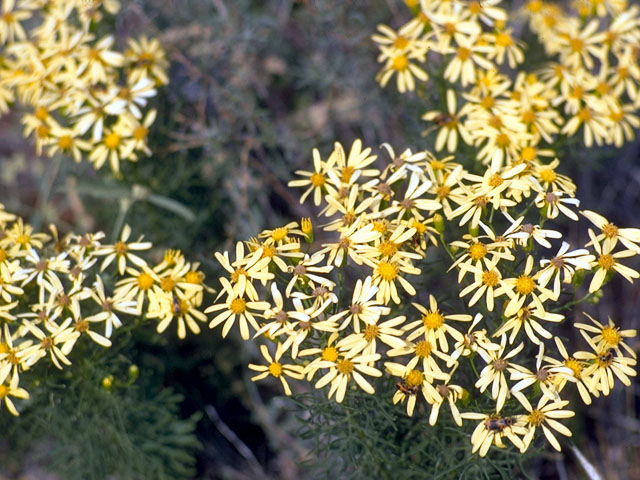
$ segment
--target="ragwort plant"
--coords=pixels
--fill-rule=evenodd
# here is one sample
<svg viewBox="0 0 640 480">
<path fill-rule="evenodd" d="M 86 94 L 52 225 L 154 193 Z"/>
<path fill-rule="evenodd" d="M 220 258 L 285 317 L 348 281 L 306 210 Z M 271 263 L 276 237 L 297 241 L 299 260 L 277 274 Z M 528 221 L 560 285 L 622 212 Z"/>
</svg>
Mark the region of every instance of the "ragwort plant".
<svg viewBox="0 0 640 480">
<path fill-rule="evenodd" d="M 313 150 L 313 170 L 301 171 L 290 186 L 304 188 L 301 198 L 320 208 L 319 215 L 269 230 L 236 245 L 235 254 L 215 253 L 228 275 L 220 278 L 218 300 L 204 311 L 214 314 L 209 327 L 221 326 L 223 337 L 235 326 L 243 339 L 259 341 L 262 360 L 249 365 L 256 381 L 275 376 L 289 396 L 292 380 L 310 382 L 345 409 L 330 409 L 314 395 L 307 397 L 312 423 L 327 444 L 320 451 L 334 451 L 330 445 L 352 439 L 356 445 L 339 455 L 345 472 L 391 478 L 400 461 L 396 449 L 384 442 L 396 430 L 411 436 L 411 424 L 395 421 L 384 424 L 388 409 L 366 406 L 362 392 L 403 405 L 409 418 L 418 412 L 420 435 L 429 435 L 423 421 L 434 427 L 444 419 L 464 432 L 471 421 L 469 453 L 485 457 L 493 445 L 503 449 L 511 444 L 523 455 L 540 436 L 559 452 L 562 439 L 573 435 L 565 422 L 574 415 L 569 398 L 574 389 L 585 404 L 635 377 L 636 354 L 627 342 L 638 332 L 619 329 L 612 319 L 599 320 L 585 313 L 585 321 L 572 324 L 585 342 L 571 346 L 558 332 L 569 311 L 583 302 L 598 301 L 608 280 L 619 275 L 632 283 L 640 274 L 627 263 L 640 252 L 640 229 L 616 226 L 598 213 L 580 209 L 574 182 L 561 172 L 554 146 L 560 138 L 565 145 L 579 135 L 586 147 L 605 144 L 619 146 L 633 138 L 638 125 L 637 65 L 640 11 L 621 2 L 597 2 L 572 14 L 538 0 L 529 2 L 523 11 L 548 56 L 556 60 L 532 74 L 518 70 L 526 43 L 514 37 L 499 2 L 409 2 L 417 15 L 397 31 L 383 25 L 372 39 L 379 44 L 382 69 L 377 79 L 384 87 L 394 75 L 399 92 L 415 90 L 431 79 L 443 107 L 423 115 L 438 130 L 434 148 L 457 154 L 443 157 L 426 150 L 397 150 L 384 143 L 385 162 L 357 139 L 348 150 L 338 142 L 327 156 Z M 482 460 L 438 470 L 445 461 L 418 455 L 402 460 L 443 476 L 505 474 L 520 463 L 492 463 L 488 470 Z M 567 222 L 579 222 L 583 244 L 571 245 L 566 234 Z M 516 71 L 515 78 L 499 71 L 505 63 Z M 368 421 L 353 421 L 364 407 Z M 322 429 L 323 419 L 334 418 L 330 428 Z"/>
</svg>

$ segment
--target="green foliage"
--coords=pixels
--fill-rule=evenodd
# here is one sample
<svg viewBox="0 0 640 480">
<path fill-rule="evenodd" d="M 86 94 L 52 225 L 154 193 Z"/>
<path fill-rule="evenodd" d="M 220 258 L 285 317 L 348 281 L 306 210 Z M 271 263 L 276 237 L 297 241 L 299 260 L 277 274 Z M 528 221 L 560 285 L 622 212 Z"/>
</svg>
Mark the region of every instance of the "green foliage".
<svg viewBox="0 0 640 480">
<path fill-rule="evenodd" d="M 10 442 L 10 450 L 21 454 L 12 455 L 11 462 L 16 465 L 27 456 L 57 472 L 65 479 L 101 480 L 111 476 L 118 479 L 174 479 L 189 478 L 194 474 L 195 460 L 194 454 L 200 445 L 193 432 L 200 417 L 197 413 L 186 419 L 181 418 L 179 408 L 183 398 L 169 389 L 163 389 L 154 394 L 136 386 L 106 389 L 101 386 L 101 378 L 87 374 L 88 364 L 84 372 L 78 367 L 66 382 L 60 379 L 55 390 L 51 385 L 32 396 L 32 402 L 17 419 L 2 415 L 2 428 Z"/>
<path fill-rule="evenodd" d="M 393 405 L 389 398 L 379 395 L 369 395 L 355 388 L 346 396 L 342 405 L 327 399 L 321 393 L 313 392 L 295 397 L 305 416 L 300 417 L 301 426 L 300 436 L 313 442 L 313 460 L 309 460 L 305 466 L 311 478 L 372 479 L 429 479 L 433 480 L 474 479 L 499 479 L 528 478 L 523 465 L 537 453 L 529 451 L 524 456 L 511 446 L 503 450 L 494 447 L 485 458 L 470 454 L 470 436 L 476 422 L 465 422 L 463 428 L 456 426 L 446 406 L 442 408 L 437 425 L 432 427 L 427 423 L 428 412 L 420 405 L 413 417 L 408 417 L 401 405 Z"/>
</svg>

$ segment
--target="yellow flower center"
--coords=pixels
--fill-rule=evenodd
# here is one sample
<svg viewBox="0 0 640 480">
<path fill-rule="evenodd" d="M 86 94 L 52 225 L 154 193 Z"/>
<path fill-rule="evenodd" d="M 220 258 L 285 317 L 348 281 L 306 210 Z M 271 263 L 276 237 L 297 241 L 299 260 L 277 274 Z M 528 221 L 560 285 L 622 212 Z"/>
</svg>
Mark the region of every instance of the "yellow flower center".
<svg viewBox="0 0 640 480">
<path fill-rule="evenodd" d="M 394 58 L 392 62 L 392 69 L 399 71 L 403 71 L 407 69 L 409 64 L 407 57 L 404 55 L 399 55 Z"/>
<path fill-rule="evenodd" d="M 378 326 L 374 324 L 369 324 L 365 329 L 364 334 L 364 338 L 367 342 L 371 342 L 379 336 L 379 328 Z"/>
<path fill-rule="evenodd" d="M 535 112 L 532 110 L 528 110 L 522 113 L 522 121 L 526 124 L 532 124 L 535 120 L 536 119 Z"/>
<path fill-rule="evenodd" d="M 503 122 L 501 117 L 497 115 L 492 115 L 489 120 L 489 125 L 495 128 L 500 128 L 503 126 Z"/>
<path fill-rule="evenodd" d="M 534 410 L 529 414 L 527 418 L 529 423 L 532 425 L 537 426 L 535 427 L 540 426 L 543 422 L 545 418 L 544 413 L 538 409 Z"/>
<path fill-rule="evenodd" d="M 440 328 L 443 324 L 445 319 L 443 315 L 437 310 L 432 312 L 428 310 L 428 313 L 422 317 L 423 325 L 424 323 L 425 328 L 432 329 L 436 329 Z"/>
<path fill-rule="evenodd" d="M 411 228 L 415 228 L 418 234 L 424 234 L 427 228 L 427 226 L 423 223 L 419 221 L 415 218 L 414 217 L 411 221 L 410 226 Z"/>
<path fill-rule="evenodd" d="M 430 161 L 430 165 L 432 168 L 432 169 L 437 171 L 440 170 L 444 170 L 446 166 L 447 165 L 443 162 L 435 159 Z"/>
<path fill-rule="evenodd" d="M 277 251 L 275 247 L 268 245 L 264 245 L 263 248 L 262 258 L 272 258 L 276 255 Z"/>
<path fill-rule="evenodd" d="M 175 281 L 170 277 L 165 277 L 161 279 L 160 285 L 163 291 L 168 292 L 172 291 L 175 286 Z"/>
<path fill-rule="evenodd" d="M 151 275 L 147 273 L 143 273 L 139 275 L 138 275 L 137 279 L 138 287 L 142 290 L 147 290 L 152 287 L 154 281 Z"/>
<path fill-rule="evenodd" d="M 602 227 L 602 233 L 608 238 L 614 238 L 617 236 L 618 232 L 618 227 L 612 223 L 608 223 Z"/>
<path fill-rule="evenodd" d="M 601 82 L 597 85 L 596 90 L 600 95 L 604 95 L 610 92 L 610 85 L 605 82 Z"/>
<path fill-rule="evenodd" d="M 485 286 L 490 287 L 494 287 L 498 285 L 499 283 L 499 276 L 497 272 L 498 271 L 492 270 L 491 271 L 487 271 L 483 272 L 482 277 L 482 282 Z"/>
<path fill-rule="evenodd" d="M 61 136 L 58 140 L 58 147 L 62 150 L 66 150 L 72 147 L 73 143 L 71 136 L 67 135 L 63 135 L 65 136 Z"/>
<path fill-rule="evenodd" d="M 10 349 L 7 343 L 0 343 L 0 354 L 4 354 L 9 353 Z"/>
<path fill-rule="evenodd" d="M 402 36 L 398 36 L 395 40 L 393 44 L 396 49 L 400 49 L 401 50 L 405 48 L 409 45 L 409 40 L 406 38 Z"/>
<path fill-rule="evenodd" d="M 48 136 L 50 131 L 49 127 L 45 125 L 39 125 L 36 130 L 36 134 L 38 138 L 44 138 Z"/>
<path fill-rule="evenodd" d="M 486 247 L 483 243 L 477 242 L 479 243 L 475 243 L 469 247 L 469 253 L 470 257 L 474 260 L 479 260 L 483 258 L 484 258 L 488 251 Z"/>
<path fill-rule="evenodd" d="M 415 347 L 415 355 L 421 358 L 425 358 L 430 356 L 432 351 L 432 346 L 430 342 L 426 340 L 421 340 L 423 341 L 418 342 Z"/>
<path fill-rule="evenodd" d="M 469 11 L 474 15 L 478 15 L 482 12 L 483 8 L 480 1 L 476 0 L 474 0 L 468 4 Z"/>
<path fill-rule="evenodd" d="M 504 32 L 500 32 L 500 33 L 496 35 L 495 42 L 496 40 L 496 45 L 504 47 L 507 47 L 513 44 L 510 34 Z"/>
<path fill-rule="evenodd" d="M 555 181 L 557 178 L 557 176 L 553 169 L 548 168 L 546 169 L 542 169 L 539 174 L 542 181 L 547 183 L 551 183 Z"/>
<path fill-rule="evenodd" d="M 9 388 L 5 385 L 0 385 L 0 399 L 3 399 L 8 396 L 9 392 Z"/>
<path fill-rule="evenodd" d="M 393 256 L 398 250 L 398 245 L 391 241 L 386 240 L 388 241 L 381 242 L 378 247 L 378 250 L 382 256 Z"/>
<path fill-rule="evenodd" d="M 281 376 L 283 371 L 282 365 L 278 362 L 274 362 L 269 365 L 268 369 L 270 374 L 276 378 Z"/>
<path fill-rule="evenodd" d="M 481 195 L 473 200 L 474 204 L 477 206 L 482 207 L 486 206 L 489 202 L 489 198 L 487 196 L 483 195 Z"/>
<path fill-rule="evenodd" d="M 463 47 L 459 47 L 458 50 L 457 55 L 460 59 L 460 60 L 464 62 L 465 61 L 471 56 L 472 52 L 469 48 Z"/>
<path fill-rule="evenodd" d="M 201 272 L 195 271 L 189 271 L 185 276 L 185 280 L 187 283 L 194 284 L 201 284 L 203 279 L 203 275 Z"/>
<path fill-rule="evenodd" d="M 347 375 L 351 374 L 354 369 L 354 363 L 349 360 L 345 358 L 338 362 L 336 366 L 337 369 L 340 374 Z"/>
<path fill-rule="evenodd" d="M 80 320 L 75 323 L 74 329 L 79 332 L 82 333 L 87 332 L 89 329 L 89 322 L 85 320 Z"/>
<path fill-rule="evenodd" d="M 338 356 L 338 352 L 336 348 L 334 347 L 326 347 L 326 348 L 322 350 L 322 359 L 326 361 L 333 362 L 337 360 Z"/>
<path fill-rule="evenodd" d="M 125 254 L 127 252 L 128 248 L 126 244 L 122 241 L 117 241 L 114 245 L 114 250 L 116 254 L 121 255 Z"/>
<path fill-rule="evenodd" d="M 613 267 L 616 262 L 614 258 L 611 254 L 603 254 L 602 256 L 601 254 L 598 260 L 598 264 L 601 268 L 605 270 L 609 270 Z"/>
<path fill-rule="evenodd" d="M 613 122 L 618 123 L 624 118 L 624 114 L 622 110 L 618 110 L 616 111 L 612 111 L 609 115 L 609 117 Z"/>
<path fill-rule="evenodd" d="M 572 357 L 570 357 L 564 361 L 564 365 L 570 369 L 571 369 L 574 374 L 575 377 L 579 378 L 581 374 L 582 369 L 582 365 L 577 360 Z"/>
<path fill-rule="evenodd" d="M 584 48 L 584 44 L 582 40 L 576 37 L 569 39 L 569 45 L 572 51 L 575 52 L 579 52 Z"/>
<path fill-rule="evenodd" d="M 439 186 L 436 190 L 436 194 L 438 198 L 442 199 L 448 196 L 450 192 L 450 187 L 446 185 L 441 185 L 443 186 Z"/>
<path fill-rule="evenodd" d="M 493 187 L 494 188 L 499 186 L 504 183 L 504 179 L 498 174 L 496 173 L 490 177 L 488 182 L 489 186 Z"/>
<path fill-rule="evenodd" d="M 396 265 L 388 262 L 380 262 L 376 269 L 378 274 L 383 280 L 388 282 L 393 281 L 397 277 L 398 273 L 398 269 Z"/>
<path fill-rule="evenodd" d="M 447 34 L 451 35 L 457 32 L 455 24 L 450 22 L 446 22 L 443 26 L 444 29 Z"/>
<path fill-rule="evenodd" d="M 621 336 L 618 332 L 617 328 L 609 326 L 603 328 L 601 334 L 604 341 L 608 344 L 613 346 L 617 346 L 621 340 Z"/>
<path fill-rule="evenodd" d="M 509 137 L 506 133 L 500 133 L 496 138 L 496 144 L 501 148 L 507 147 L 511 143 L 511 139 Z"/>
<path fill-rule="evenodd" d="M 30 241 L 30 236 L 25 234 L 20 234 L 16 239 L 16 243 L 17 243 L 24 246 L 28 245 Z"/>
<path fill-rule="evenodd" d="M 591 120 L 592 118 L 591 110 L 587 107 L 583 107 L 578 113 L 578 117 L 581 122 L 585 123 Z"/>
<path fill-rule="evenodd" d="M 271 234 L 271 238 L 275 241 L 281 241 L 285 239 L 288 233 L 288 229 L 285 227 L 281 227 L 274 229 Z"/>
<path fill-rule="evenodd" d="M 246 311 L 246 302 L 244 299 L 240 298 L 235 298 L 231 303 L 229 307 L 230 311 L 234 314 L 241 314 Z"/>
<path fill-rule="evenodd" d="M 353 166 L 348 166 L 343 169 L 341 176 L 341 180 L 346 183 L 348 183 L 352 176 L 355 170 Z"/>
<path fill-rule="evenodd" d="M 237 283 L 239 280 L 240 276 L 246 276 L 247 274 L 246 270 L 242 267 L 240 267 L 233 272 L 230 277 L 232 281 L 232 282 Z"/>
<path fill-rule="evenodd" d="M 495 99 L 491 96 L 487 96 L 482 99 L 480 103 L 482 107 L 488 110 L 492 108 L 493 107 L 495 103 Z"/>
<path fill-rule="evenodd" d="M 147 137 L 148 133 L 148 129 L 143 126 L 139 126 L 133 130 L 133 136 L 136 140 L 140 141 L 144 140 Z"/>
<path fill-rule="evenodd" d="M 104 143 L 105 145 L 108 149 L 113 150 L 117 149 L 120 145 L 121 141 L 121 137 L 117 133 L 113 132 L 111 133 L 105 137 Z"/>
<path fill-rule="evenodd" d="M 41 121 L 45 121 L 48 118 L 49 114 L 48 110 L 44 107 L 38 107 L 35 112 L 34 114 L 37 119 Z"/>
<path fill-rule="evenodd" d="M 387 224 L 385 220 L 374 220 L 373 223 L 373 230 L 381 233 L 385 233 L 387 230 Z"/>
<path fill-rule="evenodd" d="M 522 275 L 516 280 L 516 284 L 515 286 L 517 291 L 523 295 L 527 295 L 534 291 L 535 287 L 535 283 L 531 277 L 527 275 Z"/>
<path fill-rule="evenodd" d="M 0 248 L 0 263 L 4 262 L 8 257 L 8 255 L 6 251 L 4 249 Z"/>
<path fill-rule="evenodd" d="M 318 187 L 322 187 L 325 183 L 326 180 L 322 174 L 316 172 L 311 175 L 310 180 L 312 186 L 317 188 Z"/>
<path fill-rule="evenodd" d="M 414 387 L 422 385 L 424 382 L 425 378 L 423 373 L 417 370 L 411 370 L 407 376 L 405 382 L 408 387 Z"/>
</svg>

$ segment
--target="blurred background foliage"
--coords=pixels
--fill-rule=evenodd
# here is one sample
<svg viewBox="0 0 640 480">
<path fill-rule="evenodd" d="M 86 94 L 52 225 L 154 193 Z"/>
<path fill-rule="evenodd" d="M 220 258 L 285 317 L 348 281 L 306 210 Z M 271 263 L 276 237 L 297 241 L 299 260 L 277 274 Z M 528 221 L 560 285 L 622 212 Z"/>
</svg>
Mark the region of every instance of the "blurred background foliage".
<svg viewBox="0 0 640 480">
<path fill-rule="evenodd" d="M 420 136 L 426 126 L 419 118 L 426 108 L 419 94 L 401 96 L 392 88 L 381 90 L 376 83 L 376 49 L 369 38 L 379 22 L 398 27 L 410 17 L 401 0 L 139 0 L 122 2 L 120 14 L 102 27 L 114 31 L 121 48 L 129 34 L 159 37 L 171 61 L 170 82 L 151 103 L 159 112 L 149 140 L 154 156 L 123 165 L 121 178 L 68 160 L 57 173 L 48 159 L 37 158 L 30 140 L 23 140 L 17 113 L 0 118 L 4 141 L 0 145 L 0 199 L 7 209 L 41 225 L 56 223 L 61 231 L 105 230 L 108 238 L 118 237 L 113 227 L 118 214 L 155 245 L 159 258 L 164 248 L 181 248 L 190 261 L 199 261 L 211 279 L 218 274 L 211 254 L 268 228 L 314 213 L 298 204 L 298 193 L 285 186 L 295 170 L 310 167 L 312 147 L 327 155 L 336 140 L 348 145 L 357 137 L 373 148 L 386 141 L 399 150 L 429 148 L 433 139 Z M 28 409 L 18 421 L 3 416 L 0 464 L 8 478 L 230 478 L 324 478 L 340 472 L 346 478 L 421 478 L 418 470 L 394 472 L 382 463 L 375 467 L 364 443 L 331 432 L 356 405 L 338 407 L 321 402 L 310 412 L 280 395 L 278 388 L 252 385 L 245 367 L 256 354 L 232 335 L 224 341 L 208 329 L 181 342 L 173 334 L 155 335 L 150 327 L 116 335 L 113 348 L 94 361 L 95 354 L 77 355 L 67 377 L 52 371 L 51 384 L 61 387 L 35 393 Z M 630 389 L 619 389 L 578 414 L 572 427 L 575 443 L 595 467 L 612 479 L 640 478 L 640 468 L 634 460 L 640 452 L 639 390 L 637 381 Z M 637 141 L 621 150 L 567 150 L 563 172 L 574 178 L 585 209 L 597 210 L 619 226 L 640 225 L 640 148 Z M 353 401 L 380 412 L 380 439 L 392 428 L 413 433 L 397 437 L 398 448 L 408 447 L 404 465 L 430 464 L 428 445 L 412 440 L 431 433 L 424 420 L 405 418 L 401 408 L 369 404 L 383 400 L 356 396 Z M 639 328 L 640 291 L 618 278 L 609 287 L 609 296 L 597 306 L 600 319 L 612 314 L 623 328 Z M 532 478 L 580 478 L 584 476 L 569 448 L 562 455 L 542 456 L 526 467 Z M 519 461 L 504 455 L 487 461 L 506 462 L 521 476 Z M 490 465 L 473 466 L 471 474 L 494 478 Z M 114 375 L 113 388 L 103 388 L 103 377 Z M 136 364 L 140 375 L 132 380 L 128 368 Z M 436 440 L 447 443 L 445 425 Z M 41 196 L 50 184 L 54 186 L 50 197 Z M 459 478 L 457 469 L 441 478 Z M 388 450 L 389 460 L 400 450 Z"/>
</svg>

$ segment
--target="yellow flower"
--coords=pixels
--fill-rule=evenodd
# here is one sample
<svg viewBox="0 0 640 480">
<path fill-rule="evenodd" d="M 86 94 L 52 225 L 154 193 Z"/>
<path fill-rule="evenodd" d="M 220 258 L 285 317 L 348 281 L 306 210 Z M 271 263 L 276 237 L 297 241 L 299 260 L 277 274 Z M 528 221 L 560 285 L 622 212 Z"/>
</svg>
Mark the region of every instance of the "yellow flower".
<svg viewBox="0 0 640 480">
<path fill-rule="evenodd" d="M 586 313 L 584 313 L 595 325 L 580 323 L 574 323 L 574 327 L 578 328 L 585 331 L 598 334 L 590 339 L 596 344 L 598 349 L 607 349 L 611 348 L 618 349 L 621 345 L 632 358 L 636 358 L 636 354 L 634 350 L 624 342 L 624 338 L 637 337 L 637 329 L 620 330 L 613 322 L 609 316 L 607 325 L 601 323 Z"/>
<path fill-rule="evenodd" d="M 631 381 L 629 377 L 636 376 L 635 367 L 637 363 L 635 358 L 624 357 L 619 349 L 617 350 L 606 345 L 599 347 L 582 329 L 580 332 L 590 346 L 592 350 L 591 352 L 576 352 L 573 357 L 591 363 L 584 369 L 584 375 L 587 379 L 585 382 L 590 390 L 599 390 L 607 397 L 614 386 L 614 375 L 626 386 L 631 386 Z"/>
<path fill-rule="evenodd" d="M 460 386 L 444 383 L 435 386 L 435 390 L 439 395 L 432 404 L 432 406 L 429 418 L 429 424 L 432 426 L 436 424 L 439 415 L 439 411 L 445 400 L 447 401 L 453 418 L 456 424 L 460 427 L 462 426 L 462 417 L 456 405 L 456 402 L 469 394 Z"/>
<path fill-rule="evenodd" d="M 412 341 L 421 336 L 433 345 L 439 344 L 440 350 L 446 353 L 449 349 L 447 338 L 447 334 L 457 341 L 463 341 L 464 335 L 447 323 L 447 320 L 470 322 L 472 319 L 471 315 L 461 314 L 444 314 L 439 310 L 437 301 L 433 295 L 429 295 L 429 309 L 417 303 L 411 303 L 422 315 L 420 320 L 407 324 L 403 329 L 408 332 L 411 331 L 407 338 L 408 341 Z"/>
<path fill-rule="evenodd" d="M 491 396 L 496 402 L 496 412 L 500 412 L 503 407 L 506 400 L 509 395 L 510 389 L 506 379 L 506 371 L 512 371 L 515 367 L 509 360 L 517 355 L 524 348 L 524 344 L 521 343 L 510 351 L 505 354 L 506 342 L 507 340 L 506 335 L 502 335 L 499 351 L 494 350 L 486 351 L 479 349 L 478 353 L 487 364 L 480 373 L 479 379 L 476 381 L 475 385 L 482 394 L 491 385 Z"/>
<path fill-rule="evenodd" d="M 308 177 L 308 178 L 297 180 L 292 180 L 287 184 L 291 187 L 309 187 L 300 197 L 300 203 L 304 203 L 309 194 L 313 193 L 313 197 L 314 205 L 319 206 L 321 203 L 323 193 L 327 193 L 332 196 L 338 194 L 333 186 L 327 182 L 327 174 L 334 166 L 336 160 L 337 154 L 335 150 L 329 157 L 326 162 L 322 161 L 319 151 L 314 148 L 313 155 L 314 171 L 310 172 L 299 170 L 295 172 L 298 176 Z"/>
<path fill-rule="evenodd" d="M 386 86 L 393 75 L 396 74 L 396 85 L 399 92 L 402 93 L 415 90 L 415 81 L 414 77 L 423 82 L 427 81 L 429 77 L 426 71 L 419 67 L 414 61 L 423 62 L 426 60 L 426 54 L 418 51 L 411 51 L 413 52 L 401 53 L 387 59 L 381 71 L 377 74 L 376 79 L 382 87 Z"/>
<path fill-rule="evenodd" d="M 131 39 L 128 40 L 128 49 L 124 54 L 131 70 L 129 82 L 135 83 L 143 78 L 148 77 L 152 79 L 158 84 L 168 84 L 169 80 L 166 71 L 168 67 L 168 63 L 165 57 L 165 53 L 157 39 L 152 39 L 142 36 L 138 41 Z"/>
<path fill-rule="evenodd" d="M 399 316 L 379 323 L 380 316 L 371 322 L 365 323 L 365 327 L 359 332 L 353 333 L 342 339 L 337 343 L 337 347 L 345 352 L 346 357 L 351 357 L 361 353 L 367 355 L 376 353 L 378 340 L 383 343 L 392 348 L 403 348 L 406 342 L 400 338 L 404 332 L 397 328 L 406 321 L 406 316 Z"/>
<path fill-rule="evenodd" d="M 600 231 L 595 240 L 600 241 L 604 240 L 603 248 L 611 252 L 619 240 L 627 249 L 633 250 L 640 253 L 640 228 L 622 228 L 617 226 L 609 221 L 604 216 L 592 211 L 587 210 L 579 212 L 596 226 Z M 591 244 L 590 242 L 587 246 Z"/>
<path fill-rule="evenodd" d="M 527 399 L 520 391 L 513 394 L 528 412 L 524 417 L 528 431 L 523 439 L 523 445 L 520 449 L 521 453 L 525 452 L 533 439 L 537 427 L 541 428 L 545 436 L 549 442 L 557 451 L 561 451 L 560 445 L 553 433 L 552 429 L 561 434 L 570 437 L 572 436 L 571 431 L 565 426 L 555 419 L 560 419 L 573 417 L 575 413 L 569 410 L 562 410 L 569 402 L 565 400 L 549 403 L 549 398 L 545 396 L 540 397 L 535 410 Z"/>
<path fill-rule="evenodd" d="M 436 138 L 435 147 L 436 151 L 441 151 L 445 146 L 450 153 L 456 152 L 459 134 L 467 145 L 472 145 L 472 137 L 464 125 L 461 121 L 466 112 L 465 105 L 458 112 L 455 91 L 448 89 L 446 95 L 447 112 L 433 111 L 426 112 L 421 118 L 426 121 L 431 121 L 435 123 L 434 128 L 440 128 Z"/>
<path fill-rule="evenodd" d="M 560 281 L 567 284 L 570 283 L 574 275 L 577 270 L 591 270 L 591 264 L 596 258 L 585 249 L 580 249 L 569 251 L 570 246 L 569 243 L 563 241 L 562 245 L 556 256 L 550 259 L 543 259 L 539 262 L 542 269 L 538 272 L 537 279 L 540 285 L 545 288 L 552 278 L 554 281 L 551 299 L 555 301 L 558 299 L 561 291 Z"/>
<path fill-rule="evenodd" d="M 592 229 L 588 230 L 591 243 L 599 257 L 591 263 L 591 267 L 596 270 L 589 286 L 589 293 L 592 293 L 600 289 L 603 284 L 608 273 L 614 271 L 618 273 L 632 284 L 634 279 L 640 278 L 640 273 L 622 264 L 617 260 L 620 258 L 627 258 L 638 254 L 637 250 L 625 250 L 612 253 L 613 248 L 613 243 L 601 245 Z"/>
<path fill-rule="evenodd" d="M 140 267 L 146 266 L 146 261 L 132 252 L 135 251 L 141 251 L 150 249 L 152 245 L 151 242 L 142 242 L 142 236 L 139 237 L 138 241 L 132 242 L 128 242 L 131 232 L 131 228 L 127 223 L 123 229 L 119 241 L 112 245 L 103 245 L 93 253 L 97 256 L 105 256 L 100 268 L 103 272 L 115 259 L 117 262 L 117 267 L 119 275 L 123 275 L 128 262 Z"/>
<path fill-rule="evenodd" d="M 412 369 L 402 365 L 391 362 L 385 362 L 385 370 L 392 375 L 397 377 L 401 377 L 402 380 L 396 383 L 396 390 L 393 397 L 393 403 L 404 402 L 408 397 L 407 406 L 407 416 L 413 416 L 418 393 L 422 393 L 423 396 L 428 403 L 433 403 L 440 399 L 439 395 L 431 384 L 432 379 L 429 379 L 422 371 Z"/>
<path fill-rule="evenodd" d="M 178 328 L 178 338 L 183 339 L 186 337 L 186 325 L 193 334 L 200 334 L 200 328 L 197 322 L 204 322 L 208 319 L 205 314 L 198 310 L 196 304 L 193 300 L 183 297 L 182 298 L 176 294 L 172 295 L 166 294 L 161 296 L 162 300 L 157 305 L 157 311 L 150 311 L 148 315 L 150 318 L 157 317 L 161 318 L 156 329 L 158 333 L 162 333 L 169 325 L 174 318 L 177 318 Z"/>
<path fill-rule="evenodd" d="M 486 296 L 486 306 L 489 311 L 493 311 L 495 302 L 495 298 L 505 294 L 506 293 L 502 278 L 502 274 L 496 267 L 496 261 L 494 260 L 484 269 L 480 266 L 469 266 L 468 269 L 473 273 L 474 277 L 473 282 L 462 290 L 459 295 L 461 298 L 472 292 L 474 292 L 467 304 L 471 307 L 484 295 Z"/>
<path fill-rule="evenodd" d="M 517 435 L 525 435 L 527 431 L 517 417 L 501 417 L 498 413 L 492 414 L 485 414 L 473 412 L 465 412 L 461 414 L 462 419 L 480 420 L 480 422 L 476 427 L 471 435 L 472 453 L 478 452 L 481 457 L 485 457 L 493 443 L 500 448 L 504 448 L 503 437 L 507 437 L 516 447 L 520 448 L 524 447 L 521 438 Z"/>
<path fill-rule="evenodd" d="M 554 337 L 554 341 L 563 360 L 561 361 L 551 357 L 545 356 L 545 360 L 548 361 L 556 373 L 555 379 L 556 389 L 559 392 L 563 390 L 568 381 L 576 384 L 580 396 L 584 403 L 588 405 L 592 402 L 590 394 L 599 397 L 599 391 L 587 385 L 589 378 L 585 373 L 586 363 L 578 358 L 582 354 L 588 352 L 575 352 L 573 356 L 569 355 L 564 345 L 559 337 Z"/>
<path fill-rule="evenodd" d="M 248 325 L 249 323 L 256 331 L 260 328 L 255 318 L 254 313 L 250 310 L 255 310 L 263 314 L 269 307 L 269 303 L 262 301 L 246 301 L 243 297 L 233 294 L 229 294 L 225 302 L 220 304 L 214 304 L 205 309 L 204 313 L 208 313 L 222 311 L 213 318 L 208 327 L 212 329 L 224 322 L 222 333 L 223 339 L 227 335 L 234 323 L 237 316 L 242 340 L 249 340 L 250 336 Z"/>
<path fill-rule="evenodd" d="M 341 403 L 344 399 L 349 381 L 353 379 L 360 388 L 367 393 L 374 394 L 375 390 L 362 374 L 377 377 L 382 376 L 382 372 L 371 365 L 376 361 L 380 359 L 380 354 L 364 355 L 360 355 L 349 358 L 341 355 L 335 347 L 329 346 L 321 351 L 321 356 L 316 363 L 311 363 L 305 367 L 305 372 L 313 372 L 319 369 L 328 369 L 328 372 L 323 375 L 315 384 L 315 388 L 319 389 L 331 383 L 328 395 L 329 399 L 335 394 L 336 402 Z"/>
<path fill-rule="evenodd" d="M 8 375 L 4 375 L 0 380 L 0 401 L 3 400 L 8 411 L 14 416 L 18 416 L 19 414 L 13 402 L 10 397 L 13 397 L 21 399 L 29 399 L 29 394 L 25 389 L 18 386 L 19 379 L 18 375 L 13 375 L 8 384 L 4 384 Z"/>
<path fill-rule="evenodd" d="M 532 255 L 528 255 L 526 260 L 524 272 L 516 278 L 516 277 L 505 279 L 501 283 L 507 295 L 510 299 L 506 305 L 504 315 L 508 317 L 512 316 L 520 310 L 526 300 L 530 298 L 537 310 L 544 311 L 543 303 L 554 295 L 552 293 L 537 282 L 537 273 L 532 273 L 534 263 L 534 259 Z"/>
<path fill-rule="evenodd" d="M 351 305 L 346 309 L 331 316 L 329 320 L 336 322 L 342 320 L 340 330 L 347 328 L 351 323 L 356 334 L 360 333 L 362 324 L 366 326 L 375 324 L 379 319 L 381 315 L 386 315 L 390 312 L 390 308 L 380 305 L 377 299 L 373 298 L 378 291 L 378 287 L 373 284 L 373 280 L 371 276 L 367 276 L 364 281 L 360 279 L 357 280 L 353 290 Z"/>
<path fill-rule="evenodd" d="M 254 382 L 265 378 L 271 376 L 279 379 L 284 389 L 286 395 L 291 395 L 291 391 L 288 383 L 285 377 L 290 377 L 299 380 L 304 378 L 304 367 L 299 365 L 283 364 L 279 361 L 284 352 L 282 344 L 278 343 L 274 357 L 271 356 L 266 345 L 260 345 L 260 351 L 264 358 L 268 363 L 268 365 L 263 365 L 249 364 L 247 368 L 261 373 L 250 378 Z"/>
<path fill-rule="evenodd" d="M 368 259 L 364 261 L 374 269 L 372 274 L 373 284 L 379 287 L 376 298 L 378 302 L 386 305 L 392 300 L 397 304 L 401 303 L 396 285 L 396 281 L 400 284 L 407 293 L 412 296 L 416 294 L 415 288 L 404 278 L 400 274 L 402 273 L 414 275 L 419 275 L 422 271 L 410 264 L 410 260 L 404 252 L 398 252 L 389 259 L 376 259 L 374 260 Z"/>
<path fill-rule="evenodd" d="M 23 42 L 27 38 L 26 34 L 20 22 L 30 18 L 32 14 L 27 10 L 15 10 L 15 0 L 4 0 L 2 3 L 2 14 L 0 17 L 0 44 L 3 45 L 8 42 L 13 42 L 17 39 Z"/>
</svg>

